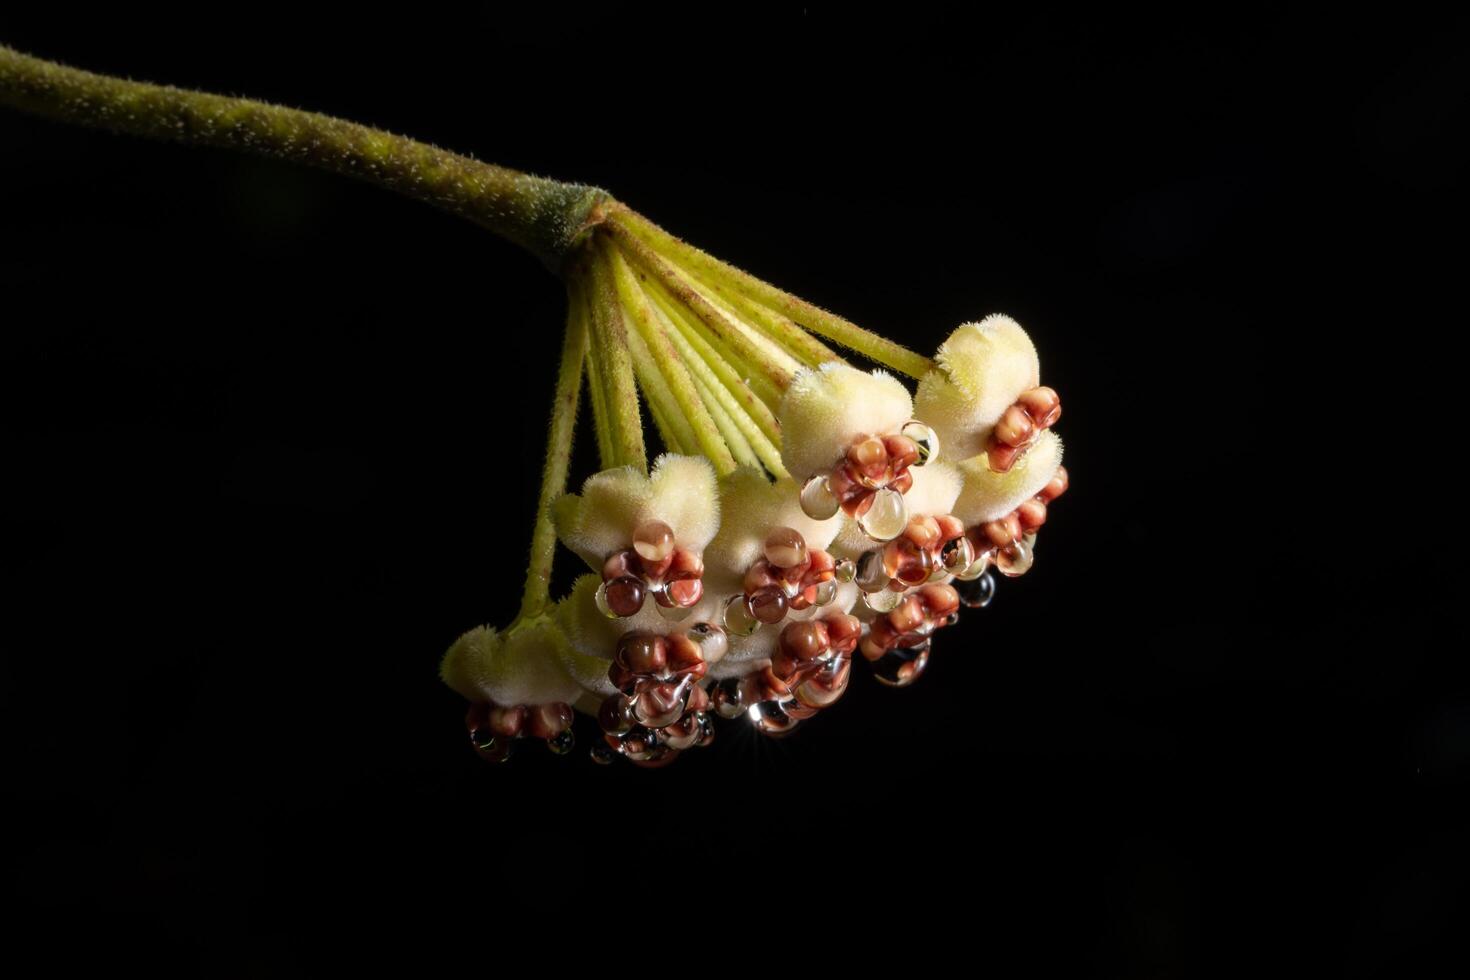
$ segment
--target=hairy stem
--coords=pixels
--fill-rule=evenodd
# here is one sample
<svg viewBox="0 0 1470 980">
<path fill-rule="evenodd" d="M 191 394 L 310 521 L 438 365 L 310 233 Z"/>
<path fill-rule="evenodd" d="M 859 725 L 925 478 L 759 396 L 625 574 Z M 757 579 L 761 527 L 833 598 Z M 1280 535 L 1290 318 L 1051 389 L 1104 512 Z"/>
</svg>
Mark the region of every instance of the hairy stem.
<svg viewBox="0 0 1470 980">
<path fill-rule="evenodd" d="M 518 620 L 527 620 L 541 614 L 550 604 L 550 579 L 557 540 L 552 515 L 552 504 L 565 492 L 584 366 L 589 346 L 589 337 L 586 313 L 573 303 L 569 309 L 548 434 L 547 455 L 543 470 L 524 590 Z"/>
<path fill-rule="evenodd" d="M 589 250 L 585 257 L 588 265 L 583 275 L 590 275 L 589 301 L 593 326 L 593 367 L 600 373 L 599 381 L 604 399 L 612 456 L 602 458 L 603 469 L 628 465 L 647 472 L 647 458 L 629 335 L 610 274 Z"/>
<path fill-rule="evenodd" d="M 532 252 L 554 271 L 585 232 L 596 205 L 612 199 L 598 188 L 537 177 L 485 163 L 377 129 L 332 117 L 264 103 L 106 76 L 59 65 L 0 45 L 0 103 L 60 120 L 143 137 L 240 150 L 356 177 L 426 202 L 473 221 Z"/>
<path fill-rule="evenodd" d="M 704 401 L 677 349 L 664 332 L 660 321 L 655 317 L 652 307 L 626 262 L 618 251 L 609 245 L 604 251 L 604 260 L 608 265 L 621 303 L 652 356 L 655 366 L 676 399 L 679 411 L 689 422 L 701 454 L 708 458 L 720 476 L 732 471 L 737 467 L 732 454 L 715 420 Z"/>
</svg>

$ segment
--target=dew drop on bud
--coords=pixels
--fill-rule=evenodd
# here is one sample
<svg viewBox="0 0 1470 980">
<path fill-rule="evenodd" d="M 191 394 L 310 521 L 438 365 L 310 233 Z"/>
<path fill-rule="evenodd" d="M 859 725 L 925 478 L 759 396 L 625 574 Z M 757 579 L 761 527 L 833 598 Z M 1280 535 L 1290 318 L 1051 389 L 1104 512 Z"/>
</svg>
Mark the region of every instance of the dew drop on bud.
<svg viewBox="0 0 1470 980">
<path fill-rule="evenodd" d="M 674 531 L 666 523 L 656 520 L 643 522 L 633 533 L 633 546 L 638 555 L 646 561 L 658 563 L 673 553 L 675 545 Z"/>
<path fill-rule="evenodd" d="M 897 608 L 904 598 L 904 593 L 896 592 L 885 588 L 879 591 L 870 593 L 864 593 L 862 597 L 863 601 L 868 608 L 879 613 L 887 613 Z"/>
<path fill-rule="evenodd" d="M 775 700 L 767 700 L 756 703 L 749 709 L 748 714 L 755 727 L 764 734 L 772 736 L 784 735 L 794 729 L 798 723 L 798 719 L 792 717 L 785 712 L 783 702 Z"/>
<path fill-rule="evenodd" d="M 934 457 L 939 451 L 938 437 L 932 428 L 917 420 L 910 420 L 901 428 L 901 434 L 910 439 L 916 444 L 919 450 L 919 459 L 910 465 L 916 467 L 922 466 Z"/>
<path fill-rule="evenodd" d="M 870 505 L 857 519 L 858 524 L 869 537 L 879 541 L 891 540 L 903 532 L 908 522 L 907 508 L 903 495 L 896 490 L 886 487 L 875 492 Z"/>
<path fill-rule="evenodd" d="M 875 678 L 880 682 L 891 687 L 905 687 L 917 680 L 927 666 L 931 647 L 927 641 L 911 647 L 897 647 L 889 649 L 882 657 L 871 663 Z"/>
<path fill-rule="evenodd" d="M 834 567 L 834 574 L 836 581 L 843 583 L 852 582 L 856 576 L 857 570 L 856 563 L 847 558 L 842 558 L 837 561 Z"/>
<path fill-rule="evenodd" d="M 995 561 L 997 570 L 1007 577 L 1018 577 L 1029 571 L 1034 562 L 1034 551 L 1032 546 L 1035 536 L 1028 535 L 1025 539 L 1013 541 L 997 553 Z"/>
<path fill-rule="evenodd" d="M 828 604 L 835 600 L 839 586 L 835 579 L 829 579 L 817 584 L 813 604 L 819 606 Z"/>
<path fill-rule="evenodd" d="M 720 661 L 728 650 L 729 644 L 728 636 L 725 630 L 714 624 L 702 622 L 694 625 L 687 631 L 687 635 L 699 646 L 701 654 L 706 663 L 713 664 Z"/>
<path fill-rule="evenodd" d="M 642 581 L 632 576 L 622 576 L 600 584 L 595 593 L 595 603 L 604 616 L 615 619 L 633 615 L 641 609 L 646 593 L 646 589 Z"/>
<path fill-rule="evenodd" d="M 683 715 L 689 699 L 690 689 L 688 684 L 665 683 L 653 686 L 636 696 L 633 706 L 633 713 L 641 725 L 651 729 L 663 728 L 675 722 Z"/>
<path fill-rule="evenodd" d="M 738 636 L 749 636 L 757 630 L 761 624 L 755 617 L 751 611 L 746 597 L 742 594 L 737 594 L 726 601 L 723 611 L 722 617 L 726 630 Z"/>
<path fill-rule="evenodd" d="M 940 556 L 943 569 L 952 575 L 956 575 L 967 570 L 974 564 L 975 556 L 974 546 L 966 536 L 962 535 L 947 542 L 941 550 Z"/>
<path fill-rule="evenodd" d="M 885 568 L 881 549 L 873 549 L 861 555 L 855 565 L 855 581 L 863 592 L 870 593 L 885 590 L 890 579 Z"/>
<path fill-rule="evenodd" d="M 783 569 L 799 567 L 807 562 L 809 555 L 808 548 L 801 534 L 793 528 L 783 526 L 772 529 L 765 539 L 763 549 L 764 556 L 770 565 Z"/>
<path fill-rule="evenodd" d="M 970 581 L 980 578 L 991 566 L 991 552 L 981 552 L 966 569 L 955 574 L 955 579 L 961 581 Z"/>
<path fill-rule="evenodd" d="M 567 729 L 547 740 L 547 746 L 555 755 L 565 755 L 572 751 L 576 742 L 572 731 Z"/>
<path fill-rule="evenodd" d="M 481 758 L 491 762 L 505 762 L 510 756 L 513 739 L 502 737 L 477 737 L 483 735 L 487 735 L 489 732 L 477 733 L 473 741 L 474 746 Z"/>
<path fill-rule="evenodd" d="M 978 577 L 971 579 L 957 579 L 953 586 L 956 590 L 962 604 L 968 608 L 983 608 L 989 605 L 995 594 L 995 580 L 987 571 L 983 571 Z"/>
<path fill-rule="evenodd" d="M 828 520 L 838 512 L 840 502 L 832 490 L 825 475 L 818 475 L 809 479 L 804 483 L 800 493 L 800 504 L 804 513 L 813 520 Z"/>
<path fill-rule="evenodd" d="M 740 678 L 729 678 L 718 683 L 712 690 L 711 699 L 715 706 L 716 712 L 723 718 L 732 719 L 740 716 L 745 710 L 744 695 Z"/>
<path fill-rule="evenodd" d="M 789 604 L 786 595 L 778 586 L 767 586 L 758 590 L 748 598 L 748 607 L 753 616 L 761 623 L 769 625 L 779 622 L 785 617 Z"/>
</svg>

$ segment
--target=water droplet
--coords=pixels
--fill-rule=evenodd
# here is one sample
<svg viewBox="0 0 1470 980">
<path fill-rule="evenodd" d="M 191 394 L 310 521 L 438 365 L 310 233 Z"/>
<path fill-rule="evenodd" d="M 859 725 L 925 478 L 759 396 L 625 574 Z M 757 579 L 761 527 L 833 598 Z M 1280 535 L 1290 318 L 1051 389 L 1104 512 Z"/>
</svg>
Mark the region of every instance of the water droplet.
<svg viewBox="0 0 1470 980">
<path fill-rule="evenodd" d="M 678 720 L 684 713 L 690 697 L 690 683 L 687 677 L 676 683 L 663 683 L 652 685 L 635 697 L 633 704 L 633 713 L 639 723 L 650 729 L 664 728 Z"/>
<path fill-rule="evenodd" d="M 884 572 L 908 586 L 920 585 L 927 581 L 933 568 L 933 556 L 931 552 L 919 546 L 907 536 L 888 542 L 882 550 Z"/>
<path fill-rule="evenodd" d="M 667 751 L 659 742 L 657 734 L 645 728 L 636 728 L 618 740 L 621 753 L 631 760 L 639 762 L 652 760 Z"/>
<path fill-rule="evenodd" d="M 752 613 L 746 598 L 743 594 L 738 594 L 726 601 L 722 617 L 725 627 L 729 632 L 738 636 L 749 636 L 757 630 L 761 624 Z"/>
<path fill-rule="evenodd" d="M 547 746 L 554 754 L 565 755 L 572 751 L 576 742 L 572 731 L 567 729 L 547 740 Z"/>
<path fill-rule="evenodd" d="M 632 710 L 632 699 L 623 695 L 613 695 L 604 700 L 599 708 L 598 722 L 604 732 L 614 735 L 621 735 L 631 730 L 636 723 Z"/>
<path fill-rule="evenodd" d="M 905 594 L 888 589 L 884 589 L 877 592 L 863 594 L 862 599 L 869 609 L 879 613 L 888 613 L 895 609 L 903 600 Z"/>
<path fill-rule="evenodd" d="M 622 618 L 636 614 L 642 607 L 647 590 L 643 582 L 639 579 L 632 576 L 622 576 L 600 584 L 595 593 L 595 601 L 598 609 L 609 618 Z"/>
<path fill-rule="evenodd" d="M 716 712 L 722 717 L 728 719 L 736 718 L 745 711 L 744 699 L 741 679 L 732 677 L 719 682 L 711 691 L 711 699 L 714 704 Z"/>
<path fill-rule="evenodd" d="M 900 431 L 902 435 L 912 440 L 919 448 L 919 459 L 910 465 L 917 467 L 922 466 L 936 455 L 939 451 L 939 438 L 932 428 L 917 420 L 911 420 L 904 425 Z"/>
<path fill-rule="evenodd" d="M 748 714 L 755 727 L 764 734 L 774 736 L 787 734 L 798 725 L 798 719 L 792 718 L 784 709 L 784 703 L 777 700 L 767 700 L 756 703 L 749 709 Z"/>
<path fill-rule="evenodd" d="M 826 663 L 808 680 L 796 688 L 794 693 L 798 701 L 809 707 L 822 708 L 829 706 L 841 698 L 847 687 L 851 672 L 851 660 L 846 657 L 836 657 Z"/>
<path fill-rule="evenodd" d="M 809 557 L 809 549 L 802 535 L 796 529 L 780 525 L 769 532 L 763 544 L 763 554 L 770 565 L 783 569 L 792 568 L 805 564 Z"/>
<path fill-rule="evenodd" d="M 945 543 L 940 552 L 941 565 L 949 574 L 956 575 L 967 570 L 975 563 L 975 549 L 968 537 L 962 535 Z"/>
<path fill-rule="evenodd" d="M 1029 571 L 1034 562 L 1034 551 L 1032 547 L 1033 536 L 1028 535 L 1026 539 L 1012 542 L 998 551 L 995 561 L 997 570 L 1007 577 L 1018 577 Z"/>
<path fill-rule="evenodd" d="M 675 536 L 673 530 L 666 523 L 656 520 L 643 522 L 633 533 L 633 548 L 644 561 L 659 562 L 673 553 L 675 545 Z"/>
<path fill-rule="evenodd" d="M 875 492 L 870 505 L 857 519 L 858 524 L 869 537 L 879 541 L 891 540 L 901 534 L 907 525 L 908 520 L 907 507 L 903 495 L 896 490 L 886 487 Z"/>
<path fill-rule="evenodd" d="M 709 745 L 714 741 L 716 733 L 713 717 L 709 712 L 701 712 L 698 716 L 700 722 L 701 736 L 698 744 L 701 748 Z"/>
<path fill-rule="evenodd" d="M 962 604 L 969 608 L 983 608 L 989 605 L 994 598 L 996 586 L 995 580 L 987 571 L 983 571 L 979 577 L 967 580 L 957 579 L 953 584 Z"/>
<path fill-rule="evenodd" d="M 882 549 L 874 549 L 862 554 L 856 562 L 855 580 L 861 590 L 868 593 L 885 590 L 889 581 L 889 577 L 884 567 Z"/>
<path fill-rule="evenodd" d="M 834 580 L 825 580 L 817 585 L 813 602 L 817 606 L 825 605 L 835 600 L 838 589 L 838 583 Z"/>
<path fill-rule="evenodd" d="M 889 649 L 882 657 L 872 663 L 874 676 L 883 684 L 893 687 L 905 687 L 917 680 L 927 666 L 931 648 L 927 641 L 912 647 L 897 647 Z"/>
<path fill-rule="evenodd" d="M 827 520 L 836 514 L 841 503 L 832 491 L 825 475 L 819 475 L 811 478 L 804 483 L 800 493 L 800 504 L 804 513 L 813 520 Z"/>
<path fill-rule="evenodd" d="M 748 607 L 754 618 L 761 623 L 769 625 L 779 622 L 785 617 L 789 603 L 783 590 L 775 586 L 767 586 L 757 590 L 748 597 Z"/>
<path fill-rule="evenodd" d="M 701 654 L 706 663 L 713 664 L 723 658 L 729 647 L 728 635 L 725 630 L 715 624 L 702 622 L 694 624 L 686 634 L 699 646 Z"/>
<path fill-rule="evenodd" d="M 852 582 L 856 576 L 857 568 L 856 563 L 847 558 L 837 559 L 834 568 L 834 573 L 836 581 L 843 583 Z"/>
<path fill-rule="evenodd" d="M 593 762 L 602 765 L 609 765 L 615 760 L 617 753 L 603 741 L 592 745 L 589 750 L 589 756 Z"/>
<path fill-rule="evenodd" d="M 505 762 L 510 756 L 514 739 L 496 736 L 485 737 L 489 732 L 477 732 L 472 738 L 472 743 L 479 756 L 489 762 Z"/>
</svg>

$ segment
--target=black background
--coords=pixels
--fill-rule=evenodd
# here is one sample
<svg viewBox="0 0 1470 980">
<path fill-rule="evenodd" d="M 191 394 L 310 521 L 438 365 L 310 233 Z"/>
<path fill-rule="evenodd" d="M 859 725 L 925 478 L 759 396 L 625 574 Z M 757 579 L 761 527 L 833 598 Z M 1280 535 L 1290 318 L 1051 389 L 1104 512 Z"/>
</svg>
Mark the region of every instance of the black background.
<svg viewBox="0 0 1470 980">
<path fill-rule="evenodd" d="M 441 956 L 469 957 L 473 969 L 664 975 L 724 966 L 777 975 L 893 956 L 973 974 L 1232 977 L 1270 967 L 1345 976 L 1462 975 L 1470 743 L 1455 343 L 1464 328 L 1466 23 L 1284 20 L 1273 14 L 1179 21 L 914 13 L 461 14 L 439 9 L 352 29 L 260 14 L 153 24 L 0 24 L 4 43 L 83 67 L 333 112 L 521 169 L 600 185 L 695 244 L 924 352 L 960 322 L 1002 309 L 1028 326 L 1063 405 L 1072 489 L 1052 511 L 1034 571 L 936 645 L 935 663 L 915 689 L 890 692 L 860 673 L 842 704 L 778 743 L 727 723 L 716 746 L 654 772 L 531 751 L 491 768 L 465 746 L 462 702 L 436 680 L 437 657 L 462 629 L 514 615 L 565 300 L 536 261 L 462 221 L 349 180 L 215 151 L 151 144 L 0 112 L 7 600 L 3 686 L 6 875 L 20 933 L 57 968 L 90 958 L 207 975 L 328 975 L 406 955 L 432 975 Z"/>
</svg>

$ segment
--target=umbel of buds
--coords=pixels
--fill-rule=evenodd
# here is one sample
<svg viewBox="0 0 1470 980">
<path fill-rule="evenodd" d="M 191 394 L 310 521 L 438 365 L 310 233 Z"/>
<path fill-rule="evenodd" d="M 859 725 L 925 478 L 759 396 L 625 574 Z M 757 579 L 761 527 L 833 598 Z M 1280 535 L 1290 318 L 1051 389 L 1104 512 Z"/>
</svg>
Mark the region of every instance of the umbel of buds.
<svg viewBox="0 0 1470 980">
<path fill-rule="evenodd" d="M 576 713 L 594 719 L 593 759 L 658 766 L 714 739 L 717 719 L 745 719 L 761 733 L 780 736 L 840 700 L 858 660 L 883 684 L 904 688 L 925 672 L 934 634 L 992 600 L 997 574 L 1015 578 L 1033 566 L 1037 534 L 1068 483 L 1055 426 L 1062 413 L 1058 393 L 1042 385 L 1036 348 L 1017 322 L 998 314 L 956 328 L 931 359 L 833 315 L 681 241 L 597 188 L 521 174 L 345 120 L 256 102 L 93 74 L 0 48 L 0 105 L 140 136 L 238 149 L 352 175 L 460 215 L 531 251 L 566 282 L 568 311 L 522 602 L 508 628 L 471 628 L 442 657 L 441 678 L 471 703 L 465 721 L 472 748 L 487 760 L 503 761 L 517 742 L 542 741 L 556 754 L 571 751 Z M 566 494 L 572 440 L 584 389 L 601 464 L 575 494 Z M 577 555 L 589 570 L 560 601 L 550 597 L 551 569 L 559 547 Z M 664 451 L 649 463 L 648 441 L 656 436 Z M 868 371 L 847 362 L 848 355 L 879 366 Z"/>
</svg>

